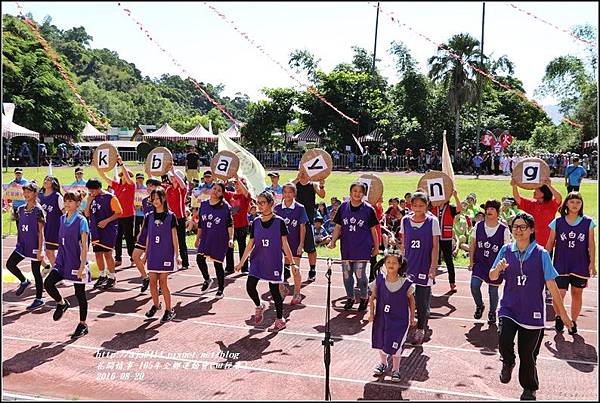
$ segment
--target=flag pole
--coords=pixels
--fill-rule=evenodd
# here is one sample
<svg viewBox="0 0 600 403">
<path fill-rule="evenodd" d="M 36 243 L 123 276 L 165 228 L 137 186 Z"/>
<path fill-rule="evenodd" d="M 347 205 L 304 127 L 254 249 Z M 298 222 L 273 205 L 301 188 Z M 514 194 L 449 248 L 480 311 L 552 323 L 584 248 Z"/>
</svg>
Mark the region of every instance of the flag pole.
<svg viewBox="0 0 600 403">
<path fill-rule="evenodd" d="M 482 80 L 481 75 L 478 75 L 478 111 L 477 115 L 476 148 L 476 156 L 480 151 L 481 122 L 482 96 Z M 482 25 L 481 38 L 480 61 L 480 68 L 483 69 L 483 62 L 484 40 L 484 35 L 485 13 L 485 2 L 483 2 L 482 15 Z"/>
</svg>

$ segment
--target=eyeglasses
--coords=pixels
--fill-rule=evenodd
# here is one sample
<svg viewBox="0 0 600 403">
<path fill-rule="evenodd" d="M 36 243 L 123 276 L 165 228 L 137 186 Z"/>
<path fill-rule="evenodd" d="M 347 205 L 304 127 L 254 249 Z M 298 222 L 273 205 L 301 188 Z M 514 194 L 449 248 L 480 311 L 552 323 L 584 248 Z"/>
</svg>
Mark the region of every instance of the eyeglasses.
<svg viewBox="0 0 600 403">
<path fill-rule="evenodd" d="M 530 228 L 529 225 L 525 224 L 523 225 L 514 225 L 512 226 L 513 230 L 517 230 L 517 229 L 521 231 L 525 231 Z"/>
</svg>

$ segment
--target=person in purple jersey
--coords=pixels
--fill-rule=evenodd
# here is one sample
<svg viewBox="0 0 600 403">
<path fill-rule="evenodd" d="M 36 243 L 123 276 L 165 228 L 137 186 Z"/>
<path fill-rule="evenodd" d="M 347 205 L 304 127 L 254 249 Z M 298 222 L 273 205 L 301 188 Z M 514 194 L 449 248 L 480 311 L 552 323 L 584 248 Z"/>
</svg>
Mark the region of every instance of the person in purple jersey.
<svg viewBox="0 0 600 403">
<path fill-rule="evenodd" d="M 60 225 L 60 221 L 64 208 L 64 204 L 62 192 L 59 180 L 55 177 L 48 175 L 43 182 L 43 187 L 38 196 L 39 202 L 46 214 L 46 222 L 44 226 L 44 235 L 46 255 L 52 266 L 55 264 L 56 256 L 56 252 L 59 247 L 59 243 L 58 234 Z"/>
<path fill-rule="evenodd" d="M 150 283 L 150 278 L 144 267 L 142 256 L 146 249 L 146 245 L 147 231 L 143 230 L 144 226 L 142 220 L 142 226 L 136 242 L 132 256 L 132 261 L 140 273 L 142 280 L 141 292 L 145 292 L 148 288 Z M 158 179 L 150 178 L 146 180 L 146 189 L 149 196 L 142 199 L 142 211 L 144 215 L 144 220 L 146 215 L 152 211 L 152 205 L 150 201 L 150 194 L 156 187 L 160 186 L 161 182 Z"/>
<path fill-rule="evenodd" d="M 377 256 L 379 249 L 377 229 L 378 222 L 374 208 L 369 204 L 363 201 L 366 191 L 365 185 L 360 182 L 353 182 L 350 187 L 350 200 L 342 203 L 338 209 L 334 218 L 335 226 L 331 241 L 327 247 L 334 249 L 337 239 L 341 238 L 341 254 L 344 285 L 347 296 L 347 300 L 344 306 L 344 310 L 350 310 L 355 301 L 354 288 L 354 275 L 356 277 L 360 293 L 360 302 L 357 311 L 366 311 L 368 304 L 368 281 L 366 267 L 372 256 Z"/>
<path fill-rule="evenodd" d="M 417 328 L 414 338 L 415 343 L 420 344 L 424 341 L 430 309 L 431 287 L 435 281 L 439 248 L 439 239 L 441 232 L 437 217 L 427 213 L 427 206 L 429 202 L 428 196 L 420 190 L 411 195 L 411 213 L 402 218 L 399 231 L 403 236 L 404 249 L 408 267 L 407 272 L 409 279 L 417 286 L 415 294 L 417 313 Z"/>
<path fill-rule="evenodd" d="M 99 277 L 93 288 L 111 289 L 116 284 L 115 268 L 115 261 L 112 255 L 112 251 L 115 246 L 117 231 L 117 220 L 122 213 L 122 209 L 117 197 L 107 191 L 102 190 L 102 184 L 97 178 L 92 178 L 86 183 L 89 193 L 85 213 L 89 220 L 91 242 L 99 272 Z"/>
<path fill-rule="evenodd" d="M 594 234 L 595 222 L 588 216 L 584 215 L 583 209 L 584 205 L 583 198 L 579 192 L 574 191 L 568 194 L 559 211 L 561 216 L 553 220 L 549 226 L 551 230 L 546 248 L 550 252 L 554 251 L 554 265 L 559 275 L 556 279 L 556 283 L 559 289 L 561 298 L 563 301 L 570 283 L 571 287 L 571 318 L 573 322 L 572 328 L 568 333 L 572 335 L 577 333 L 576 321 L 581 311 L 583 289 L 587 287 L 589 276 L 596 276 L 595 257 L 596 248 Z M 564 328 L 561 318 L 558 314 L 555 318 L 555 328 L 558 332 L 562 332 Z M 558 312 L 557 306 L 553 300 L 554 310 Z"/>
<path fill-rule="evenodd" d="M 53 270 L 49 273 L 44 282 L 44 286 L 47 292 L 57 303 L 53 318 L 55 322 L 59 320 L 70 306 L 69 301 L 62 298 L 56 286 L 58 282 L 65 280 L 73 283 L 76 297 L 79 305 L 79 313 L 80 321 L 71 337 L 75 339 L 88 334 L 88 327 L 86 323 L 88 305 L 85 290 L 85 285 L 91 283 L 92 279 L 87 259 L 89 244 L 89 228 L 87 220 L 78 210 L 84 196 L 78 191 L 67 191 L 64 196 L 64 205 L 66 213 L 60 219 L 58 252 Z"/>
<path fill-rule="evenodd" d="M 469 253 L 470 263 L 467 270 L 472 271 L 471 284 L 471 293 L 477 306 L 474 315 L 474 319 L 481 319 L 485 307 L 483 303 L 481 291 L 481 286 L 483 282 L 487 282 L 490 302 L 490 309 L 488 315 L 488 324 L 496 324 L 496 311 L 498 303 L 498 288 L 502 281 L 502 276 L 493 282 L 489 278 L 489 271 L 501 247 L 510 242 L 510 231 L 507 226 L 499 222 L 499 213 L 501 205 L 496 199 L 487 200 L 483 207 L 485 211 L 485 221 L 477 223 L 473 229 L 473 234 L 471 238 Z"/>
<path fill-rule="evenodd" d="M 553 266 L 549 253 L 535 241 L 535 220 L 530 214 L 523 212 L 516 215 L 512 222 L 512 234 L 515 242 L 502 246 L 489 273 L 490 280 L 496 281 L 502 272 L 504 279 L 503 294 L 498 312 L 499 320 L 499 350 L 503 363 L 500 378 L 501 383 L 509 383 L 515 363 L 514 340 L 518 332 L 518 350 L 520 362 L 519 371 L 519 381 L 523 391 L 520 400 L 535 400 L 539 384 L 536 366 L 536 361 L 543 338 L 546 308 L 545 303 L 545 286 L 549 289 L 553 299 L 557 301 L 558 312 L 567 327 L 571 330 L 572 322 L 564 307 L 555 279 L 559 275 Z"/>
<path fill-rule="evenodd" d="M 26 203 L 17 209 L 18 225 L 17 243 L 15 249 L 9 257 L 6 264 L 7 269 L 21 282 L 16 292 L 16 296 L 21 296 L 27 287 L 31 284 L 30 280 L 25 278 L 18 265 L 23 259 L 30 259 L 32 271 L 35 280 L 36 296 L 32 304 L 27 307 L 27 310 L 32 310 L 40 307 L 44 305 L 43 297 L 43 280 L 41 272 L 41 263 L 44 255 L 43 232 L 45 220 L 45 214 L 43 209 L 39 204 L 37 200 L 38 192 L 37 186 L 34 181 L 23 186 L 23 195 Z"/>
<path fill-rule="evenodd" d="M 159 281 L 166 309 L 160 322 L 170 322 L 176 315 L 172 307 L 170 291 L 168 287 L 168 274 L 173 273 L 181 261 L 179 257 L 179 245 L 177 235 L 177 220 L 175 216 L 168 208 L 166 192 L 163 188 L 159 186 L 151 192 L 150 197 L 153 207 L 153 211 L 147 214 L 143 224 L 147 232 L 146 243 L 146 253 L 144 259 L 150 274 L 150 288 L 153 304 L 145 315 L 149 318 L 153 317 L 157 311 L 161 309 L 161 305 L 159 301 L 158 285 Z"/>
<path fill-rule="evenodd" d="M 228 248 L 233 248 L 234 238 L 233 218 L 232 217 L 231 206 L 224 200 L 225 186 L 223 183 L 216 183 L 209 191 L 210 198 L 201 203 L 199 211 L 199 222 L 197 235 L 195 245 L 197 249 L 197 253 L 196 257 L 198 266 L 203 276 L 204 280 L 201 289 L 202 292 L 206 291 L 210 285 L 210 278 L 207 263 L 207 258 L 213 261 L 218 283 L 218 289 L 214 298 L 223 298 L 224 284 L 225 274 L 223 266 L 223 262 L 227 254 Z"/>
<path fill-rule="evenodd" d="M 304 206 L 295 200 L 297 190 L 294 183 L 288 182 L 282 186 L 283 198 L 281 203 L 277 204 L 274 209 L 275 214 L 283 218 L 287 226 L 288 232 L 288 242 L 293 255 L 296 268 L 292 269 L 294 284 L 294 294 L 290 305 L 295 305 L 300 303 L 302 299 L 301 290 L 301 275 L 299 269 L 300 262 L 304 248 L 304 244 L 306 233 L 306 225 L 309 221 Z M 280 291 L 284 300 L 287 295 L 287 280 L 290 276 L 290 266 L 292 262 L 286 259 L 284 266 L 284 282 L 280 286 Z"/>
<path fill-rule="evenodd" d="M 279 331 L 286 327 L 283 317 L 283 301 L 278 287 L 283 281 L 283 252 L 289 261 L 293 261 L 293 256 L 287 240 L 288 231 L 284 219 L 273 214 L 274 197 L 271 192 L 262 192 L 257 198 L 260 216 L 254 220 L 249 242 L 240 261 L 235 267 L 235 272 L 240 272 L 249 256 L 250 260 L 246 290 L 255 305 L 255 324 L 262 323 L 265 306 L 260 300 L 257 289 L 258 281 L 263 280 L 268 281 L 271 295 L 275 304 L 277 318 L 270 330 Z M 297 267 L 295 263 L 292 263 L 292 268 Z"/>
<path fill-rule="evenodd" d="M 399 382 L 401 378 L 399 368 L 403 344 L 405 343 L 409 328 L 416 326 L 415 315 L 415 300 L 414 296 L 415 286 L 406 276 L 407 261 L 400 255 L 389 254 L 376 264 L 374 268 L 378 271 L 385 264 L 385 274 L 379 273 L 371 285 L 371 295 L 369 301 L 370 313 L 368 321 L 373 323 L 372 330 L 372 348 L 379 350 L 380 362 L 374 370 L 376 375 L 383 375 L 387 371 L 388 363 L 388 357 L 392 355 L 392 381 Z"/>
</svg>

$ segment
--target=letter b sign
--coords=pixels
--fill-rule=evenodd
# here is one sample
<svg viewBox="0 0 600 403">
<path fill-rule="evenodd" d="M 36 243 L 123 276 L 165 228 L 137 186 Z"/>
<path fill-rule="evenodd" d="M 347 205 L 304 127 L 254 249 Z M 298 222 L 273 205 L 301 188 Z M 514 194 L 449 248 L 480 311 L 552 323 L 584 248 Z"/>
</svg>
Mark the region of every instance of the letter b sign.
<svg viewBox="0 0 600 403">
<path fill-rule="evenodd" d="M 153 172 L 162 172 L 163 168 L 164 160 L 164 153 L 156 153 L 154 154 L 153 154 L 151 159 L 150 170 Z"/>
</svg>

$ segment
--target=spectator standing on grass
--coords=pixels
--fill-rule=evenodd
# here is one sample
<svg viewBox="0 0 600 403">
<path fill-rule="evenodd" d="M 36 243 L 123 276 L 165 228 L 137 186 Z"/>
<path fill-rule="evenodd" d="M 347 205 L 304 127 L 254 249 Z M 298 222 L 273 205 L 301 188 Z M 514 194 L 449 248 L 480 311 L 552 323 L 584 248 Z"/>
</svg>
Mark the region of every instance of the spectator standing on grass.
<svg viewBox="0 0 600 403">
<path fill-rule="evenodd" d="M 567 188 L 567 192 L 569 193 L 573 191 L 579 191 L 582 178 L 586 176 L 587 174 L 586 170 L 580 165 L 580 161 L 578 156 L 573 156 L 573 163 L 567 166 L 565 172 L 565 184 Z"/>
<path fill-rule="evenodd" d="M 196 147 L 192 145 L 189 150 L 186 156 L 186 177 L 189 183 L 193 183 L 193 179 L 198 179 L 198 170 L 200 159 L 199 155 L 196 151 Z"/>
<path fill-rule="evenodd" d="M 480 153 L 478 153 L 472 160 L 475 173 L 477 179 L 479 177 L 483 160 Z"/>
</svg>

